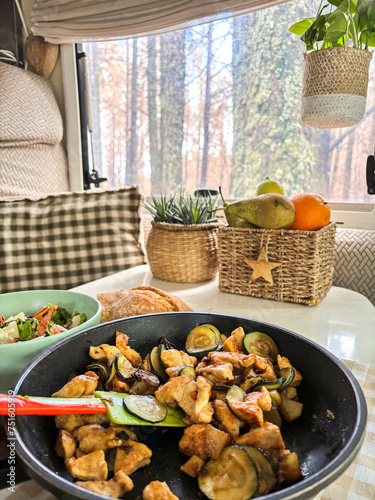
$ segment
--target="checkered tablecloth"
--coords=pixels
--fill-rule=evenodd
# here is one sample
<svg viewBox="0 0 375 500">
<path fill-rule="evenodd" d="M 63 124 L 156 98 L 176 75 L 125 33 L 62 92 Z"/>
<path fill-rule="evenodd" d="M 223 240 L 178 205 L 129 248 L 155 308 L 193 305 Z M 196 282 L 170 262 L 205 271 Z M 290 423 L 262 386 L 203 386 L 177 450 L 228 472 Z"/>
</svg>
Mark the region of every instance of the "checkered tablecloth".
<svg viewBox="0 0 375 500">
<path fill-rule="evenodd" d="M 352 361 L 342 360 L 357 379 L 362 388 L 366 399 L 368 410 L 368 419 L 365 440 L 359 453 L 353 462 L 344 473 L 335 481 L 314 498 L 314 500 L 375 500 L 375 366 L 363 365 Z"/>
</svg>

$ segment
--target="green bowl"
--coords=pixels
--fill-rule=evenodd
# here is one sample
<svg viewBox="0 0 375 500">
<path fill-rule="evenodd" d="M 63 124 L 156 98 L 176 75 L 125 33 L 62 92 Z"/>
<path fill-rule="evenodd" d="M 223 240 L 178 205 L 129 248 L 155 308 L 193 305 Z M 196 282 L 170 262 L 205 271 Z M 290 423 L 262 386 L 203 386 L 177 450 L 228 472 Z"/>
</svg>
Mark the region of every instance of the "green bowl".
<svg viewBox="0 0 375 500">
<path fill-rule="evenodd" d="M 0 294 L 0 316 L 4 315 L 5 319 L 10 316 L 23 312 L 27 315 L 33 314 L 48 303 L 55 304 L 67 309 L 70 313 L 74 311 L 86 314 L 87 321 L 76 327 L 61 333 L 52 336 L 42 337 L 28 341 L 0 345 L 0 392 L 7 392 L 18 373 L 38 354 L 46 348 L 72 334 L 77 332 L 99 324 L 101 316 L 101 305 L 98 300 L 88 295 L 76 292 L 60 290 L 33 290 L 31 291 L 25 291 Z"/>
</svg>

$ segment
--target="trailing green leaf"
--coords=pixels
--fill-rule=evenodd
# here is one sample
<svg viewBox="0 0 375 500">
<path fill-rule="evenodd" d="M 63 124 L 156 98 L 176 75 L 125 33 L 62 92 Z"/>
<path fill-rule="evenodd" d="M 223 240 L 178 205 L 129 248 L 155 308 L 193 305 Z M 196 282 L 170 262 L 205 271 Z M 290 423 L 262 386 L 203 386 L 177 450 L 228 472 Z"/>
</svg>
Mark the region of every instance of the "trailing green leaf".
<svg viewBox="0 0 375 500">
<path fill-rule="evenodd" d="M 373 30 L 375 29 L 375 0 L 329 0 L 322 8 L 322 2 L 315 18 L 310 18 L 303 19 L 292 25 L 289 29 L 292 33 L 298 35 L 305 44 L 307 51 L 316 50 L 332 47 L 339 47 L 346 45 L 366 49 L 374 44 Z"/>
</svg>

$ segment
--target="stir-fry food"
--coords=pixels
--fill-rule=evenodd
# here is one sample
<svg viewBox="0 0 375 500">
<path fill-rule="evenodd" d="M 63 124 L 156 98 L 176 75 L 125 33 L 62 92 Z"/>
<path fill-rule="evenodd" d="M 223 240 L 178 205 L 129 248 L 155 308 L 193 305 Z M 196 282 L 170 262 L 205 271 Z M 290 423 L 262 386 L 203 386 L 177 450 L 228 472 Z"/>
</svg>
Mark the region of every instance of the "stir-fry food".
<svg viewBox="0 0 375 500">
<path fill-rule="evenodd" d="M 5 316 L 0 316 L 0 344 L 14 343 L 32 340 L 44 336 L 54 335 L 75 327 L 85 322 L 87 318 L 85 314 L 76 312 L 69 313 L 66 309 L 56 305 L 48 304 L 37 311 L 34 315 L 28 316 L 22 311 L 16 315 L 5 318 Z"/>
<path fill-rule="evenodd" d="M 168 418 L 169 408 L 180 408 L 185 426 L 178 445 L 179 451 L 188 458 L 179 470 L 197 480 L 199 488 L 206 497 L 213 500 L 243 500 L 264 495 L 302 478 L 297 453 L 286 448 L 282 433 L 283 426 L 291 423 L 301 415 L 303 404 L 298 401 L 297 388 L 302 380 L 301 373 L 280 353 L 274 341 L 266 334 L 259 332 L 246 333 L 241 326 L 225 337 L 214 325 L 199 325 L 186 336 L 185 350 L 179 350 L 164 337 L 143 357 L 128 344 L 129 338 L 125 333 L 116 332 L 115 345 L 104 344 L 89 347 L 90 362 L 85 374 L 76 376 L 52 396 L 61 398 L 94 397 L 96 390 L 124 394 L 123 404 L 127 412 L 149 425 L 157 424 Z M 131 427 L 115 423 L 102 414 L 90 415 L 63 415 L 55 417 L 59 433 L 55 449 L 78 486 L 103 495 L 119 498 L 134 487 L 131 475 L 137 470 L 150 464 L 153 451 L 138 439 Z M 143 500 L 179 500 L 165 481 L 151 481 L 143 491 Z M 109 470 L 107 456 L 110 449 L 114 455 L 114 462 Z"/>
</svg>

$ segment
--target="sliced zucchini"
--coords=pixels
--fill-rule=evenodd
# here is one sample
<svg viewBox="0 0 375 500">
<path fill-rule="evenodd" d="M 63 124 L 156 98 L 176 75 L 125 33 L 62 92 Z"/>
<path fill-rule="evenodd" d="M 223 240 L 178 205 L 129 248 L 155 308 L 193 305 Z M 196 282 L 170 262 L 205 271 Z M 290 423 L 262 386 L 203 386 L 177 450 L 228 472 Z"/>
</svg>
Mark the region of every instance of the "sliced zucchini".
<svg viewBox="0 0 375 500">
<path fill-rule="evenodd" d="M 160 381 L 159 377 L 150 371 L 140 368 L 136 370 L 134 374 L 134 378 L 138 381 L 142 381 L 149 385 L 150 386 L 154 387 L 158 387 L 160 385 Z"/>
<path fill-rule="evenodd" d="M 293 381 L 295 377 L 295 372 L 293 368 L 291 367 L 287 367 L 280 370 L 280 376 L 285 379 L 284 380 L 284 381 L 280 387 L 278 388 L 279 392 L 283 391 L 285 389 L 290 386 L 290 385 Z"/>
<path fill-rule="evenodd" d="M 236 417 L 237 416 L 234 407 L 234 403 L 243 401 L 246 395 L 246 392 L 238 386 L 234 385 L 228 390 L 225 400 L 228 407 Z"/>
<path fill-rule="evenodd" d="M 196 376 L 195 369 L 191 366 L 183 366 L 185 367 L 181 367 L 178 371 L 178 376 L 187 376 L 192 380 L 196 380 Z"/>
<path fill-rule="evenodd" d="M 285 379 L 282 377 L 278 379 L 273 381 L 261 381 L 256 384 L 251 388 L 251 392 L 255 391 L 259 391 L 264 387 L 269 390 L 279 390 L 279 389 L 282 385 Z"/>
<path fill-rule="evenodd" d="M 258 477 L 256 465 L 248 453 L 241 446 L 229 446 L 224 449 L 217 460 L 210 459 L 199 473 L 198 480 L 198 484 L 201 491 L 211 500 L 245 500 L 249 499 L 255 494 L 258 489 Z"/>
<path fill-rule="evenodd" d="M 161 422 L 166 419 L 167 413 L 167 407 L 158 401 L 154 396 L 134 395 L 129 395 L 123 398 L 123 404 L 126 410 L 133 415 L 144 420 L 148 422 L 155 423 Z"/>
<path fill-rule="evenodd" d="M 115 360 L 113 360 L 110 364 L 109 369 L 108 380 L 107 378 L 105 386 L 106 385 L 107 385 L 112 381 L 116 374 L 116 369 Z"/>
<path fill-rule="evenodd" d="M 278 426 L 280 429 L 282 424 L 282 419 L 279 412 L 277 405 L 273 402 L 272 401 L 272 406 L 271 410 L 267 411 L 263 411 L 263 417 L 265 422 L 268 422 Z"/>
<path fill-rule="evenodd" d="M 268 458 L 259 448 L 252 446 L 242 445 L 242 447 L 249 455 L 253 460 L 256 466 L 258 474 L 259 486 L 262 490 L 257 492 L 262 495 L 267 494 L 272 490 L 277 482 L 277 477 Z"/>
<path fill-rule="evenodd" d="M 206 356 L 209 352 L 217 350 L 219 346 L 219 342 L 215 333 L 212 329 L 205 325 L 201 325 L 194 328 L 189 334 L 186 340 L 185 347 L 187 353 L 194 356 L 201 357 Z"/>
<path fill-rule="evenodd" d="M 213 386 L 212 390 L 219 391 L 223 391 L 228 392 L 230 388 L 234 386 L 218 385 L 214 385 L 216 386 Z"/>
<path fill-rule="evenodd" d="M 159 377 L 162 381 L 166 381 L 168 378 L 165 372 L 164 368 L 161 363 L 159 355 L 159 346 L 155 346 L 151 351 L 149 359 L 152 372 Z"/>
<path fill-rule="evenodd" d="M 277 356 L 279 352 L 278 348 L 276 344 L 271 337 L 264 333 L 255 331 L 247 334 L 243 340 L 243 349 L 245 353 L 250 354 L 255 354 L 269 359 L 276 363 Z"/>
<path fill-rule="evenodd" d="M 263 376 L 248 376 L 250 377 L 246 377 L 242 383 L 241 382 L 240 386 L 246 393 L 250 392 L 250 391 L 256 384 L 260 382 L 264 382 L 265 380 Z"/>
<path fill-rule="evenodd" d="M 104 385 L 106 382 L 108 378 L 109 372 L 108 367 L 105 363 L 97 361 L 86 366 L 86 370 L 92 371 L 98 375 L 99 377 L 99 381 Z"/>
<path fill-rule="evenodd" d="M 134 375 L 137 370 L 123 354 L 119 353 L 120 354 L 117 354 L 114 360 L 116 371 L 120 379 L 125 381 L 134 378 Z"/>
<path fill-rule="evenodd" d="M 219 345 L 223 345 L 223 343 L 220 331 L 213 325 L 211 324 L 205 324 L 200 326 L 205 326 L 211 329 L 215 334 Z"/>
</svg>

